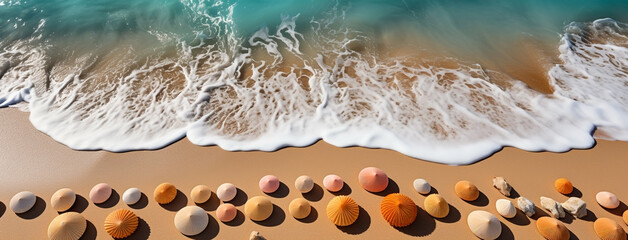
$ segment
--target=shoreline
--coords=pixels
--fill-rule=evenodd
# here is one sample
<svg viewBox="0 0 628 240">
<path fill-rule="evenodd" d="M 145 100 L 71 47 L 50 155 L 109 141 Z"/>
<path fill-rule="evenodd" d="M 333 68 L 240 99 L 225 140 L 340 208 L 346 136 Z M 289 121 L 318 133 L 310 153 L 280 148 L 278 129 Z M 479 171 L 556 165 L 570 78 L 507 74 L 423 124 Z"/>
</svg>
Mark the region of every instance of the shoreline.
<svg viewBox="0 0 628 240">
<path fill-rule="evenodd" d="M 505 197 L 492 187 L 491 177 L 503 176 L 519 194 L 540 205 L 539 196 L 546 196 L 562 202 L 568 199 L 554 190 L 553 182 L 557 177 L 569 178 L 587 203 L 590 215 L 584 219 L 563 219 L 566 226 L 578 239 L 596 239 L 592 221 L 597 217 L 609 217 L 627 229 L 621 217 L 600 207 L 595 201 L 595 194 L 600 191 L 612 191 L 625 203 L 628 199 L 628 192 L 623 177 L 628 166 L 628 143 L 599 140 L 593 148 L 585 150 L 574 149 L 563 153 L 541 152 L 529 152 L 506 146 L 489 157 L 469 165 L 452 166 L 415 159 L 390 150 L 356 147 L 338 148 L 321 141 L 307 147 L 288 147 L 272 152 L 248 151 L 228 152 L 216 146 L 204 147 L 194 145 L 184 138 L 162 149 L 115 153 L 103 151 L 75 151 L 57 142 L 34 128 L 28 120 L 28 114 L 15 109 L 2 109 L 0 135 L 4 144 L 0 145 L 0 160 L 4 166 L 0 172 L 3 186 L 0 192 L 0 235 L 15 239 L 45 239 L 48 224 L 57 214 L 50 205 L 50 196 L 59 189 L 67 186 L 86 199 L 92 186 L 100 182 L 108 182 L 120 196 L 127 188 L 138 187 L 147 197 L 146 206 L 140 209 L 130 208 L 120 200 L 105 207 L 97 206 L 85 199 L 83 215 L 92 223 L 88 225 L 88 233 L 94 239 L 109 239 L 102 226 L 105 216 L 115 209 L 126 208 L 136 213 L 141 219 L 139 239 L 145 239 L 147 232 L 151 238 L 186 239 L 174 228 L 173 220 L 176 208 L 194 204 L 189 198 L 189 192 L 197 184 L 207 184 L 214 192 L 209 204 L 203 204 L 210 215 L 210 224 L 204 236 L 219 239 L 246 239 L 251 231 L 258 231 L 268 239 L 291 239 L 297 237 L 307 239 L 331 238 L 336 239 L 379 239 L 383 238 L 402 239 L 419 237 L 441 239 L 472 239 L 473 235 L 466 225 L 466 217 L 471 211 L 481 209 L 495 214 L 502 223 L 503 231 L 501 239 L 536 239 L 541 237 L 536 230 L 535 219 L 524 217 L 520 211 L 515 219 L 506 219 L 498 215 L 494 206 L 496 200 Z M 260 224 L 240 216 L 233 223 L 225 224 L 215 219 L 215 208 L 220 204 L 215 195 L 216 187 L 225 182 L 232 182 L 242 190 L 237 197 L 242 203 L 247 198 L 263 194 L 257 186 L 258 179 L 267 174 L 275 174 L 285 185 L 281 194 L 268 197 L 282 210 L 268 222 Z M 393 181 L 399 192 L 407 195 L 421 208 L 416 222 L 408 228 L 396 229 L 386 223 L 379 212 L 379 203 L 383 196 L 364 191 L 357 182 L 357 174 L 362 168 L 372 166 L 383 169 Z M 325 206 L 334 195 L 322 189 L 304 196 L 294 188 L 294 180 L 301 175 L 310 175 L 321 188 L 323 176 L 336 173 L 351 187 L 350 194 L 369 216 L 348 228 L 337 228 L 326 217 Z M 450 216 L 444 219 L 432 219 L 422 210 L 425 197 L 415 192 L 411 182 L 416 178 L 425 178 L 452 206 Z M 32 191 L 45 202 L 45 209 L 33 219 L 22 219 L 8 208 L 10 197 L 22 190 Z M 187 197 L 178 201 L 176 206 L 159 206 L 152 198 L 153 189 L 162 182 L 171 182 Z M 307 197 L 318 215 L 307 222 L 302 222 L 292 218 L 288 212 L 288 203 L 297 197 Z M 458 180 L 470 180 L 482 191 L 481 199 L 469 204 L 455 196 L 453 186 Z M 243 205 L 236 204 L 238 209 L 243 213 Z"/>
</svg>

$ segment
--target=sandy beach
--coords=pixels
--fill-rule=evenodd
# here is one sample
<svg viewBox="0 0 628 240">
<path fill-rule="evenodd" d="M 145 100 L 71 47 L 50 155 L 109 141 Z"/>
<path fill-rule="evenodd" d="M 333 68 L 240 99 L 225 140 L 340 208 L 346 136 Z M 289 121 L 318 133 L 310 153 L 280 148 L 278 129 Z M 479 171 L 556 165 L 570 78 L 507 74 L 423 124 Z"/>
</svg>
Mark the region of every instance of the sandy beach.
<svg viewBox="0 0 628 240">
<path fill-rule="evenodd" d="M 0 181 L 0 235 L 2 239 L 46 239 L 47 224 L 58 214 L 50 205 L 50 197 L 56 190 L 66 187 L 73 189 L 80 196 L 71 210 L 81 212 L 89 222 L 84 239 L 111 239 L 104 231 L 103 222 L 108 213 L 120 208 L 132 209 L 141 219 L 139 230 L 129 239 L 188 239 L 174 228 L 173 219 L 177 210 L 186 205 L 195 204 L 189 199 L 190 189 L 199 184 L 209 185 L 214 192 L 221 183 L 231 182 L 241 189 L 233 202 L 242 213 L 246 198 L 265 194 L 257 187 L 259 178 L 268 174 L 275 174 L 283 183 L 277 192 L 269 196 L 276 207 L 271 219 L 258 223 L 245 218 L 241 212 L 231 224 L 216 221 L 215 210 L 220 203 L 215 194 L 202 206 L 211 216 L 208 228 L 195 239 L 247 239 L 251 231 L 258 231 L 268 239 L 476 239 L 466 225 L 466 216 L 473 210 L 482 209 L 495 214 L 502 223 L 503 231 L 499 239 L 542 239 L 536 230 L 535 219 L 548 213 L 538 208 L 536 216 L 528 218 L 520 212 L 514 219 L 506 219 L 498 215 L 494 205 L 496 200 L 505 197 L 492 187 L 491 178 L 502 175 L 514 188 L 517 194 L 532 200 L 538 207 L 540 195 L 563 201 L 569 198 L 553 190 L 553 180 L 563 176 L 573 182 L 576 189 L 572 195 L 580 197 L 587 202 L 588 214 L 584 219 L 566 218 L 562 220 L 572 233 L 572 239 L 597 239 L 592 222 L 599 217 L 611 218 L 627 229 L 620 215 L 627 207 L 623 203 L 619 210 L 607 211 L 595 202 L 595 194 L 600 191 L 611 191 L 626 203 L 628 196 L 628 189 L 625 185 L 625 172 L 628 167 L 628 142 L 599 141 L 594 148 L 587 150 L 574 150 L 564 153 L 528 152 L 508 147 L 486 159 L 468 166 L 449 166 L 410 158 L 394 151 L 356 147 L 338 148 L 322 142 L 303 148 L 287 148 L 274 152 L 228 152 L 216 147 L 199 147 L 184 139 L 161 150 L 114 153 L 102 151 L 74 151 L 33 128 L 28 119 L 28 113 L 9 108 L 1 110 L 0 144 Z M 398 192 L 408 195 L 422 209 L 425 196 L 413 191 L 412 180 L 424 177 L 449 203 L 452 209 L 446 219 L 434 219 L 421 209 L 415 223 L 405 228 L 392 228 L 380 215 L 379 204 L 385 193 Z M 325 207 L 334 194 L 322 189 L 322 178 L 328 174 L 336 174 L 342 177 L 348 186 L 340 192 L 351 196 L 362 208 L 357 222 L 349 227 L 336 227 L 326 218 Z M 369 193 L 359 186 L 357 176 L 360 169 L 371 166 L 380 167 L 393 181 L 382 194 Z M 9 201 L 14 194 L 24 190 L 32 191 L 39 197 L 34 209 L 18 216 L 9 209 Z M 478 186 L 482 194 L 478 200 L 469 203 L 457 198 L 452 188 L 456 182 L 465 178 Z M 171 182 L 181 191 L 173 203 L 162 206 L 153 201 L 153 189 L 162 182 Z M 101 182 L 109 183 L 116 192 L 106 204 L 96 205 L 87 200 L 91 186 Z M 305 197 L 315 209 L 309 217 L 301 221 L 292 218 L 288 212 L 288 202 L 298 197 Z M 119 197 L 127 188 L 138 187 L 146 195 L 134 209 L 127 206 Z M 294 188 L 294 180 L 301 175 L 310 175 L 317 185 L 312 192 L 303 195 Z"/>
</svg>

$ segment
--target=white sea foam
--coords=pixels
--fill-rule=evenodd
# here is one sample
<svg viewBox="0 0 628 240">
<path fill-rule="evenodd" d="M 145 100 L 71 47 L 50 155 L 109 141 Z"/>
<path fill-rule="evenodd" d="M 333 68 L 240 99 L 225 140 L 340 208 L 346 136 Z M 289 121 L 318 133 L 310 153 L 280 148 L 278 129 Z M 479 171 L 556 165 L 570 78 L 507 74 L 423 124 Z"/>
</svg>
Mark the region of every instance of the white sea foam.
<svg viewBox="0 0 628 240">
<path fill-rule="evenodd" d="M 358 146 L 392 149 L 413 157 L 449 164 L 468 164 L 491 154 L 506 145 L 532 151 L 566 151 L 572 148 L 586 148 L 593 145 L 592 131 L 596 126 L 604 129 L 610 139 L 628 140 L 628 61 L 626 27 L 610 20 L 601 20 L 588 24 L 570 24 L 560 46 L 561 62 L 549 72 L 555 92 L 550 95 L 541 94 L 500 73 L 484 69 L 480 66 L 448 58 L 426 60 L 409 57 L 379 57 L 371 49 L 369 36 L 348 29 L 336 24 L 337 16 L 311 21 L 310 32 L 296 32 L 296 16 L 285 16 L 276 28 L 263 27 L 248 39 L 238 39 L 233 32 L 229 13 L 214 17 L 201 11 L 205 7 L 190 5 L 208 30 L 196 33 L 198 39 L 190 43 L 163 32 L 150 32 L 160 42 L 176 41 L 176 53 L 167 52 L 146 57 L 132 47 L 122 45 L 105 54 L 78 53 L 52 62 L 46 52 L 47 45 L 24 41 L 5 45 L 0 54 L 0 108 L 27 100 L 31 121 L 36 128 L 74 149 L 103 149 L 113 151 L 161 148 L 185 136 L 197 145 L 218 145 L 227 150 L 258 150 L 271 151 L 286 146 L 306 146 L 320 139 L 337 146 Z"/>
</svg>

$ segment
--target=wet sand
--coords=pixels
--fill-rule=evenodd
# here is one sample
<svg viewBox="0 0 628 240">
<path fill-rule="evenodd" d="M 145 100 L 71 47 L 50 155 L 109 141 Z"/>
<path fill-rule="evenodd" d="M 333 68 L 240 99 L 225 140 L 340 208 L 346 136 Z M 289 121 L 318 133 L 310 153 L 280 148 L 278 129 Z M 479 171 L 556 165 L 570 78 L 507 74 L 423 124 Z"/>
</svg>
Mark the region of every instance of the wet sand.
<svg viewBox="0 0 628 240">
<path fill-rule="evenodd" d="M 28 114 L 14 109 L 1 109 L 0 114 L 0 162 L 2 166 L 0 170 L 0 239 L 46 239 L 47 224 L 58 214 L 50 205 L 50 196 L 57 190 L 64 187 L 72 188 L 81 196 L 72 210 L 81 212 L 90 223 L 83 239 L 111 239 L 104 231 L 103 222 L 108 213 L 119 208 L 129 208 L 141 218 L 140 227 L 130 239 L 189 239 L 175 230 L 173 219 L 177 210 L 186 205 L 194 205 L 188 194 L 195 185 L 204 184 L 215 190 L 221 183 L 231 182 L 241 189 L 234 202 L 242 213 L 245 199 L 258 195 L 266 195 L 257 187 L 258 179 L 267 174 L 275 174 L 284 183 L 278 192 L 269 196 L 277 207 L 270 219 L 259 223 L 246 219 L 241 213 L 231 224 L 216 221 L 215 210 L 219 203 L 215 193 L 208 203 L 201 205 L 211 215 L 208 229 L 195 239 L 247 239 L 251 231 L 256 230 L 269 239 L 402 239 L 418 237 L 428 239 L 475 239 L 466 226 L 466 217 L 472 210 L 483 209 L 498 215 L 493 205 L 497 199 L 505 197 L 492 187 L 491 177 L 502 176 L 513 186 L 517 193 L 540 205 L 539 196 L 547 196 L 562 202 L 568 198 L 553 190 L 553 181 L 560 176 L 571 180 L 577 189 L 573 195 L 582 197 L 587 203 L 589 214 L 584 220 L 568 217 L 563 220 L 576 239 L 596 239 L 592 222 L 598 217 L 607 217 L 617 221 L 624 229 L 628 229 L 621 219 L 621 211 L 607 211 L 595 203 L 595 194 L 599 191 L 613 191 L 624 203 L 628 201 L 625 173 L 628 168 L 628 142 L 599 141 L 592 150 L 574 150 L 564 153 L 528 152 L 508 147 L 484 160 L 468 166 L 449 166 L 410 158 L 394 151 L 356 147 L 340 148 L 321 142 L 305 148 L 287 148 L 274 152 L 228 152 L 216 147 L 198 147 L 184 139 L 162 150 L 115 153 L 100 151 L 73 151 L 33 128 L 28 119 Z M 361 168 L 375 166 L 385 170 L 392 181 L 386 192 L 400 192 L 409 196 L 422 208 L 425 196 L 415 193 L 411 182 L 416 178 L 425 178 L 452 205 L 450 215 L 444 219 L 432 219 L 421 209 L 416 222 L 409 227 L 397 229 L 390 226 L 383 220 L 379 211 L 379 203 L 384 194 L 375 194 L 364 191 L 358 184 L 357 175 Z M 358 220 L 353 226 L 338 228 L 326 218 L 325 205 L 335 195 L 322 189 L 322 178 L 328 174 L 336 174 L 342 177 L 349 187 L 340 191 L 355 199 L 362 209 Z M 501 239 L 541 239 L 535 228 L 535 219 L 548 213 L 537 208 L 537 215 L 529 219 L 520 212 L 513 220 L 498 216 L 503 228 Z M 16 193 L 23 190 L 33 191 L 40 199 L 34 209 L 25 214 L 15 215 L 8 207 L 10 198 Z M 181 192 L 173 203 L 163 206 L 154 202 L 152 191 L 161 182 L 172 182 Z M 87 200 L 90 187 L 101 182 L 110 183 L 117 193 L 106 204 L 96 205 Z M 464 179 L 472 181 L 482 192 L 480 199 L 470 203 L 456 197 L 452 187 L 456 182 Z M 315 210 L 304 222 L 292 218 L 288 211 L 288 203 L 296 197 L 304 197 L 310 201 Z M 311 193 L 303 195 L 294 189 L 294 179 L 303 174 L 311 176 L 318 185 Z M 138 187 L 146 196 L 131 208 L 124 204 L 119 197 L 129 187 Z M 621 210 L 628 208 L 622 203 Z"/>
</svg>

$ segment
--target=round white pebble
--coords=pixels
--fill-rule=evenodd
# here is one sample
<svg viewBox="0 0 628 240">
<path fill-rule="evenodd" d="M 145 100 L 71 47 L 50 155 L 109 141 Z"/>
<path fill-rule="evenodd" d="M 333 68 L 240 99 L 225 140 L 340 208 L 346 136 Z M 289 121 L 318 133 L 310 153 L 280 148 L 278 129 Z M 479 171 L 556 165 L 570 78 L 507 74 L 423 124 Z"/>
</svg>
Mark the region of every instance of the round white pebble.
<svg viewBox="0 0 628 240">
<path fill-rule="evenodd" d="M 141 196 L 141 191 L 137 188 L 128 188 L 123 194 L 122 198 L 124 202 L 128 205 L 132 205 L 137 203 L 140 200 Z"/>
<path fill-rule="evenodd" d="M 19 214 L 22 213 L 26 212 L 32 208 L 35 204 L 36 201 L 36 197 L 32 192 L 26 191 L 25 191 L 15 194 L 10 201 L 10 207 L 12 211 Z"/>
<path fill-rule="evenodd" d="M 427 194 L 431 192 L 431 186 L 426 180 L 422 179 L 415 179 L 413 183 L 413 185 L 416 191 L 421 194 Z"/>
</svg>

